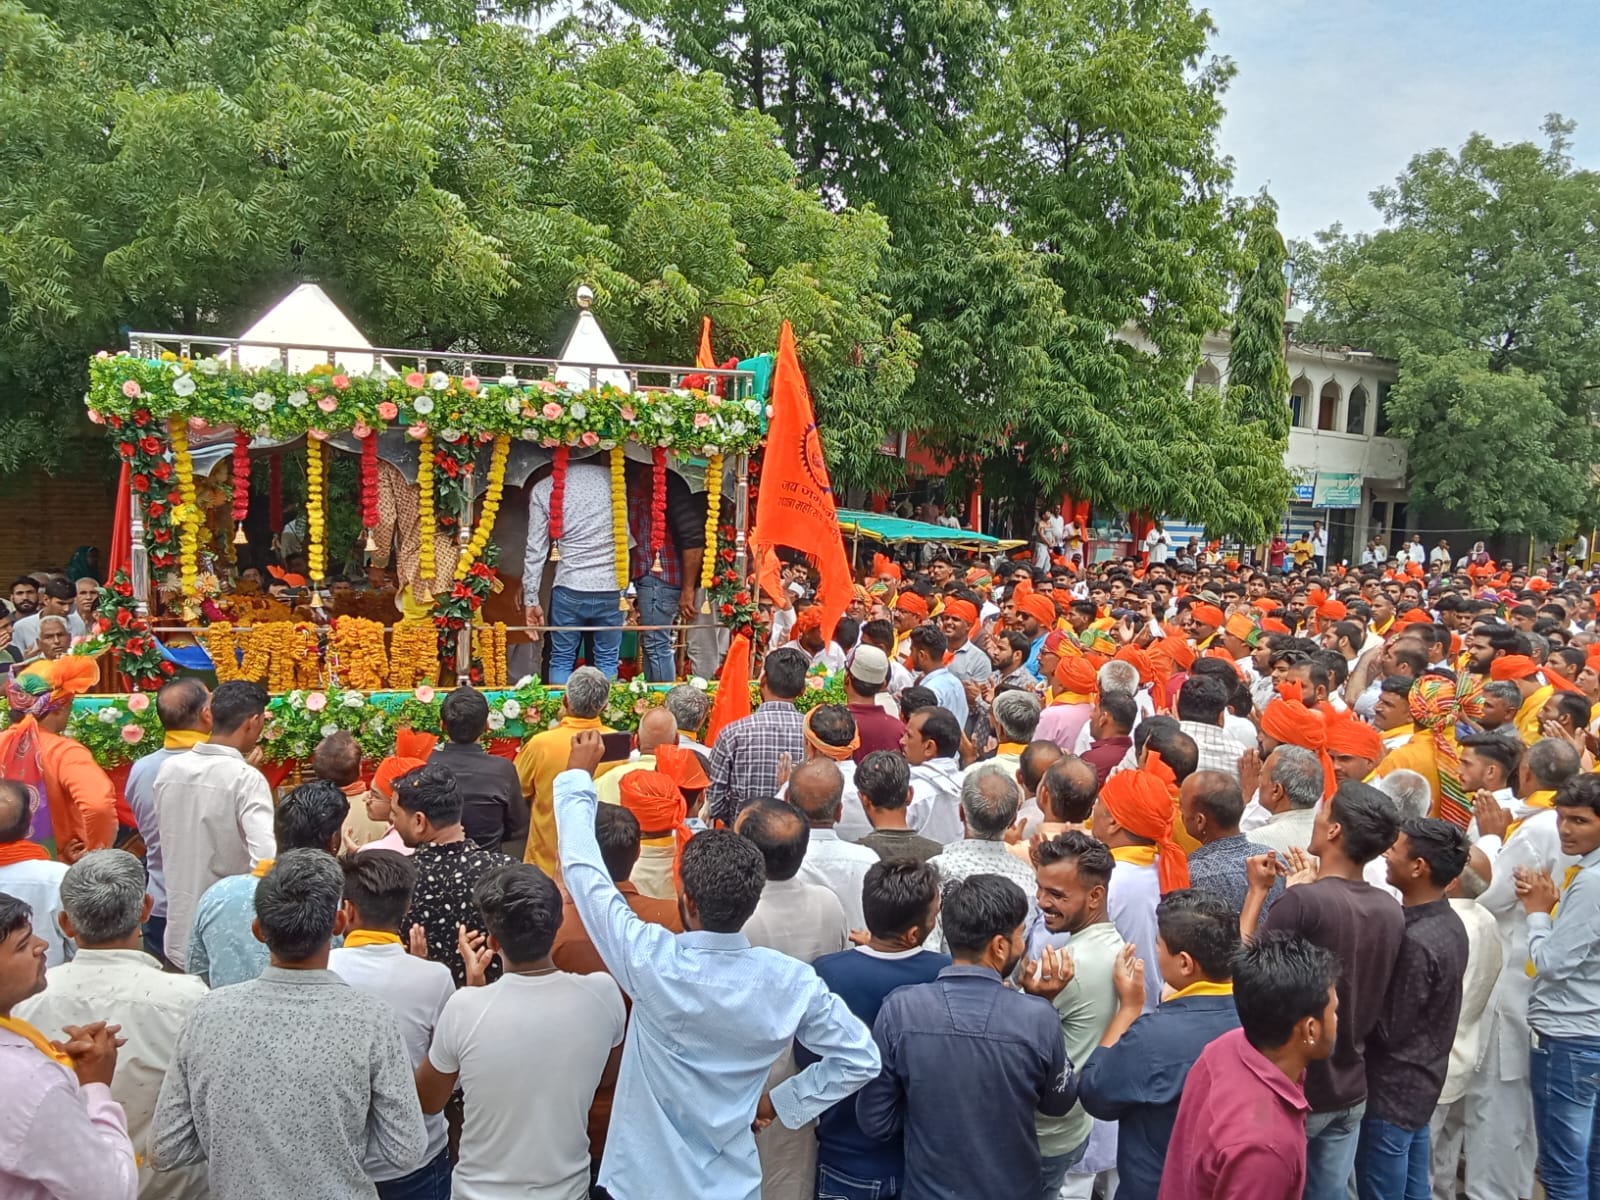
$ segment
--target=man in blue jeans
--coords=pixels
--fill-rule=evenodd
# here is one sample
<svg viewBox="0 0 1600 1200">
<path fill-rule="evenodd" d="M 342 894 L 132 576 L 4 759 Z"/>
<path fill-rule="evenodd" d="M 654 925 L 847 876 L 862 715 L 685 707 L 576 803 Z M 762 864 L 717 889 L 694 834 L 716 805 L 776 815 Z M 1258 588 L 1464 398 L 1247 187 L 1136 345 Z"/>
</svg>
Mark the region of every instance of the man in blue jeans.
<svg viewBox="0 0 1600 1200">
<path fill-rule="evenodd" d="M 1443 1088 L 1460 1012 L 1469 945 L 1466 928 L 1444 894 L 1467 864 L 1469 845 L 1463 830 L 1437 818 L 1407 820 L 1385 857 L 1388 882 L 1402 895 L 1405 927 L 1383 1010 L 1366 1046 L 1367 1106 L 1361 1125 L 1356 1164 L 1357 1193 L 1361 1200 L 1430 1200 L 1430 1119 Z"/>
<path fill-rule="evenodd" d="M 1528 914 L 1528 970 L 1533 977 L 1528 1014 L 1532 1035 L 1531 1082 L 1539 1151 L 1539 1172 L 1549 1200 L 1596 1200 L 1600 1195 L 1600 1017 L 1600 859 L 1600 776 L 1584 773 L 1565 783 L 1555 796 L 1561 852 L 1578 860 L 1566 870 L 1560 886 L 1549 873 L 1517 869 L 1516 889 Z"/>
<path fill-rule="evenodd" d="M 641 626 L 692 625 L 697 617 L 697 592 L 706 545 L 705 530 L 706 499 L 697 499 L 681 476 L 670 470 L 665 471 L 665 512 L 660 544 L 656 544 L 653 524 L 654 468 L 630 462 L 627 473 L 628 521 L 631 540 L 630 576 L 635 588 Z M 663 630 L 642 633 L 646 679 L 651 682 L 671 682 L 677 677 L 673 633 Z"/>
<path fill-rule="evenodd" d="M 610 468 L 599 460 L 569 462 L 561 484 L 563 493 L 558 522 L 560 559 L 556 566 L 550 596 L 551 653 L 548 683 L 564 684 L 575 666 L 582 634 L 569 627 L 604 627 L 591 634 L 595 667 L 609 678 L 617 677 L 623 619 L 614 553 Z M 528 528 L 523 577 L 526 624 L 544 626 L 546 616 L 537 600 L 552 541 L 554 474 L 537 482 L 530 491 Z"/>
</svg>

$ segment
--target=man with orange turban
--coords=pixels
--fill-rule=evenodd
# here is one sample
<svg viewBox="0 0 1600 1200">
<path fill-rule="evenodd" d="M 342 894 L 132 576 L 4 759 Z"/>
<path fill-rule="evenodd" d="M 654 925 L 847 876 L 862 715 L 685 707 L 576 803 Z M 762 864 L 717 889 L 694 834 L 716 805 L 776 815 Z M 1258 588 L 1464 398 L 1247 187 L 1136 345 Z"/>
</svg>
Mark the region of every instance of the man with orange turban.
<svg viewBox="0 0 1600 1200">
<path fill-rule="evenodd" d="M 1038 678 L 1043 678 L 1040 665 L 1040 656 L 1044 648 L 1045 636 L 1055 625 L 1057 617 L 1055 606 L 1049 599 L 1030 590 L 1028 594 L 1019 598 L 1016 603 L 1020 631 L 1031 641 L 1032 647 L 1024 667 Z"/>
<path fill-rule="evenodd" d="M 402 741 L 412 731 L 402 731 L 397 739 L 396 754 L 385 758 L 379 763 L 365 797 L 366 812 L 369 820 L 386 824 L 386 832 L 379 838 L 361 847 L 362 851 L 378 849 L 389 850 L 408 856 L 413 853 L 413 848 L 407 846 L 393 824 L 392 807 L 395 796 L 395 784 L 406 775 L 424 766 L 436 740 L 428 735 L 419 735 L 428 743 L 417 756 L 413 757 L 401 752 L 411 748 L 403 746 Z"/>
<path fill-rule="evenodd" d="M 1317 754 L 1324 767 L 1324 801 L 1331 796 L 1337 785 L 1336 773 L 1327 749 L 1327 729 L 1325 715 L 1319 710 L 1305 707 L 1298 684 L 1285 685 L 1263 711 L 1260 726 L 1261 753 L 1264 759 L 1281 744 L 1300 746 Z"/>
<path fill-rule="evenodd" d="M 1204 601 L 1199 601 L 1190 606 L 1190 631 L 1197 652 L 1203 652 L 1209 649 L 1218 632 L 1225 623 L 1225 617 L 1223 611 L 1215 605 Z"/>
<path fill-rule="evenodd" d="M 1041 714 L 1034 740 L 1049 740 L 1070 753 L 1092 713 L 1097 671 L 1092 663 L 1081 655 L 1060 657 L 1053 677 L 1054 687 L 1051 700 Z"/>
<path fill-rule="evenodd" d="M 948 657 L 946 664 L 951 673 L 964 684 L 982 685 L 988 681 L 993 672 L 993 665 L 988 655 L 971 640 L 971 634 L 979 619 L 978 609 L 972 602 L 958 597 L 946 598 L 937 622 L 946 637 Z"/>
<path fill-rule="evenodd" d="M 1347 712 L 1327 721 L 1326 746 L 1338 779 L 1364 782 L 1386 755 L 1382 737 L 1374 727 Z"/>
<path fill-rule="evenodd" d="M 629 878 L 641 895 L 664 900 L 676 899 L 678 892 L 678 871 L 683 849 L 693 835 L 687 823 L 687 806 L 682 791 L 669 775 L 658 770 L 632 771 L 620 780 L 619 792 L 621 805 L 635 816 L 640 826 L 640 856 Z"/>
<path fill-rule="evenodd" d="M 1508 681 L 1514 684 L 1524 699 L 1514 718 L 1513 722 L 1519 735 L 1525 744 L 1530 745 L 1541 739 L 1540 717 L 1544 706 L 1554 694 L 1556 689 L 1544 681 L 1538 665 L 1531 657 L 1521 654 L 1506 654 L 1492 660 L 1488 668 L 1491 681 Z"/>
<path fill-rule="evenodd" d="M 0 777 L 23 784 L 33 792 L 36 803 L 28 838 L 51 856 L 70 863 L 88 851 L 111 848 L 117 835 L 116 794 L 112 784 L 87 747 L 63 735 L 71 718 L 74 699 L 94 686 L 100 675 L 94 659 L 71 655 L 34 664 L 12 678 L 6 691 L 12 719 L 0 737 Z"/>
<path fill-rule="evenodd" d="M 895 599 L 892 614 L 895 636 L 892 657 L 904 662 L 909 656 L 910 647 L 906 640 L 910 632 L 929 618 L 930 610 L 927 601 L 916 592 L 908 590 L 900 593 Z"/>
<path fill-rule="evenodd" d="M 1173 836 L 1176 808 L 1168 784 L 1149 770 L 1129 770 L 1110 775 L 1102 785 L 1091 815 L 1091 833 L 1108 847 L 1116 863 L 1108 893 L 1108 913 L 1124 940 L 1133 943 L 1138 957 L 1156 953 L 1156 907 L 1162 894 L 1190 886 L 1187 858 Z M 1155 979 L 1146 974 L 1146 1012 L 1157 1006 L 1163 984 L 1157 971 Z"/>
</svg>

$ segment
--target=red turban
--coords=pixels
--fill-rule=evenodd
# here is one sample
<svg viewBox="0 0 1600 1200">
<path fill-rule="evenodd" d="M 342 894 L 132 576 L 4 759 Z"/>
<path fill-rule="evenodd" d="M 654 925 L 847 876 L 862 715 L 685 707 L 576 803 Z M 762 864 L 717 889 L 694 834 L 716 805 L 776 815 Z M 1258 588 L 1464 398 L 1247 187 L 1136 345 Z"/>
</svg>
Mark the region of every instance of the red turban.
<svg viewBox="0 0 1600 1200">
<path fill-rule="evenodd" d="M 1050 630 L 1045 636 L 1043 647 L 1044 652 L 1061 656 L 1071 641 L 1069 635 L 1062 631 L 1056 630 Z"/>
<path fill-rule="evenodd" d="M 1524 655 L 1506 655 L 1493 660 L 1490 665 L 1490 677 L 1494 681 L 1519 680 L 1538 674 L 1540 667 L 1531 657 Z"/>
<path fill-rule="evenodd" d="M 957 598 L 946 599 L 943 608 L 943 613 L 950 615 L 966 622 L 969 627 L 978 621 L 978 609 L 969 601 Z"/>
<path fill-rule="evenodd" d="M 1053 625 L 1056 619 L 1056 611 L 1053 604 L 1042 595 L 1031 593 L 1017 601 L 1016 606 L 1019 612 L 1032 616 L 1040 624 L 1047 627 Z"/>
<path fill-rule="evenodd" d="M 1109 776 L 1100 789 L 1099 798 L 1117 824 L 1135 836 L 1154 842 L 1157 849 L 1157 868 L 1160 891 L 1164 894 L 1190 885 L 1187 857 L 1173 838 L 1174 807 L 1168 786 L 1158 775 L 1144 770 L 1121 771 Z"/>
<path fill-rule="evenodd" d="M 927 602 L 917 593 L 910 591 L 900 592 L 895 602 L 896 610 L 907 612 L 922 618 L 926 618 L 930 612 Z"/>
<path fill-rule="evenodd" d="M 1190 610 L 1192 620 L 1216 629 L 1222 626 L 1225 618 L 1221 609 L 1214 605 L 1202 601 L 1193 605 Z"/>
<path fill-rule="evenodd" d="M 1260 731 L 1277 742 L 1299 746 L 1317 753 L 1323 762 L 1325 778 L 1323 799 L 1328 800 L 1338 783 L 1327 751 L 1328 731 L 1324 714 L 1318 710 L 1307 708 L 1296 695 L 1289 699 L 1281 695 L 1269 702 L 1262 714 Z"/>
<path fill-rule="evenodd" d="M 1089 660 L 1081 656 L 1061 657 L 1054 674 L 1054 679 L 1059 688 L 1058 700 L 1062 702 L 1085 702 L 1096 688 L 1096 669 Z M 1079 698 L 1071 700 L 1065 699 L 1069 695 Z"/>
<path fill-rule="evenodd" d="M 652 770 L 634 770 L 621 775 L 618 782 L 622 806 L 634 814 L 644 834 L 672 830 L 677 845 L 673 869 L 675 885 L 679 885 L 679 870 L 684 847 L 693 835 L 686 822 L 687 812 L 686 803 L 678 784 L 664 772 Z"/>
<path fill-rule="evenodd" d="M 1326 722 L 1326 743 L 1329 752 L 1356 757 L 1377 763 L 1384 757 L 1385 751 L 1382 735 L 1372 726 L 1347 714 Z"/>
</svg>

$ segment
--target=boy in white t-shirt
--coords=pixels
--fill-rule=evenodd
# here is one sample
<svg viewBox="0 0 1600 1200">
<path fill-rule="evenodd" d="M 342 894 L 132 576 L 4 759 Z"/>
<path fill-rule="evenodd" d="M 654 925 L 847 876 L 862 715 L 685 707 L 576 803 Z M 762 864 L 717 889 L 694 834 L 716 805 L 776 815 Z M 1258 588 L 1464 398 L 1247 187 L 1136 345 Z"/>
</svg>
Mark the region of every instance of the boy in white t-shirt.
<svg viewBox="0 0 1600 1200">
<path fill-rule="evenodd" d="M 591 1183 L 587 1119 L 596 1088 L 614 1049 L 623 1042 L 626 1016 L 621 991 L 609 974 L 573 975 L 557 969 L 549 956 L 564 911 L 559 890 L 536 866 L 515 863 L 489 872 L 474 886 L 473 899 L 488 935 L 464 935 L 468 985 L 447 1002 L 427 1057 L 417 1075 L 424 1114 L 441 1111 L 459 1081 L 466 1102 L 452 1192 L 457 1200 L 585 1200 Z M 492 984 L 480 987 L 483 969 L 495 952 L 501 956 L 505 974 Z"/>
</svg>

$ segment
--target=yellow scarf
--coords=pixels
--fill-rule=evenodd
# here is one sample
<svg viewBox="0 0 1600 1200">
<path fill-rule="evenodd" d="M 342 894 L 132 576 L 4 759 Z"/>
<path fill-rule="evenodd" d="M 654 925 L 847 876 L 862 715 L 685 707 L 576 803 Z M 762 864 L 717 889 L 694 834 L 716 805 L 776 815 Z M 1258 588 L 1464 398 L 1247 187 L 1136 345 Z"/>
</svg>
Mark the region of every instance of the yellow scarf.
<svg viewBox="0 0 1600 1200">
<path fill-rule="evenodd" d="M 206 741 L 209 735 L 203 731 L 187 730 L 166 731 L 162 748 L 166 750 L 188 750 L 201 743 Z"/>
<path fill-rule="evenodd" d="M 1382 637 L 1386 635 L 1389 630 L 1393 625 L 1396 618 L 1392 616 L 1381 628 L 1374 623 L 1371 627 L 1372 632 L 1377 636 Z"/>
<path fill-rule="evenodd" d="M 1176 991 L 1164 999 L 1162 1003 L 1188 996 L 1211 996 L 1232 995 L 1234 991 L 1232 981 L 1216 982 L 1204 980 L 1200 980 Z"/>
<path fill-rule="evenodd" d="M 1027 744 L 1019 743 L 1000 743 L 997 748 L 996 755 L 1008 755 L 1019 756 L 1027 749 Z"/>
<path fill-rule="evenodd" d="M 1152 866 L 1156 863 L 1157 855 L 1157 848 L 1152 845 L 1130 845 L 1112 848 L 1111 853 L 1115 861 L 1140 866 Z"/>
<path fill-rule="evenodd" d="M 1567 890 L 1581 869 L 1580 865 L 1574 864 L 1567 869 L 1563 879 L 1561 889 L 1563 893 Z M 1536 977 L 1536 968 L 1530 956 L 1525 965 L 1525 975 L 1531 979 Z M 1553 920 L 1560 906 L 1558 901 L 1557 905 L 1552 909 L 1550 915 Z"/>
<path fill-rule="evenodd" d="M 364 929 L 357 929 L 346 933 L 343 946 L 348 949 L 371 945 L 397 945 L 402 944 L 400 936 L 395 933 Z"/>
<path fill-rule="evenodd" d="M 258 862 L 252 870 L 251 875 L 259 879 L 264 877 L 271 870 L 275 863 L 275 859 L 263 859 Z"/>
<path fill-rule="evenodd" d="M 70 1069 L 73 1064 L 69 1056 L 57 1050 L 42 1033 L 26 1021 L 11 1017 L 0 1017 L 0 1027 L 9 1030 L 30 1043 L 47 1057 Z"/>
<path fill-rule="evenodd" d="M 1548 809 L 1553 807 L 1556 790 L 1550 789 L 1533 792 L 1523 801 L 1526 806 L 1542 809 Z M 1509 841 L 1514 834 L 1525 822 L 1529 818 L 1521 818 L 1510 823 L 1505 834 L 1505 841 Z"/>
<path fill-rule="evenodd" d="M 1081 704 L 1091 703 L 1092 698 L 1091 694 L 1064 690 L 1054 693 L 1050 703 L 1052 705 Z"/>
</svg>

